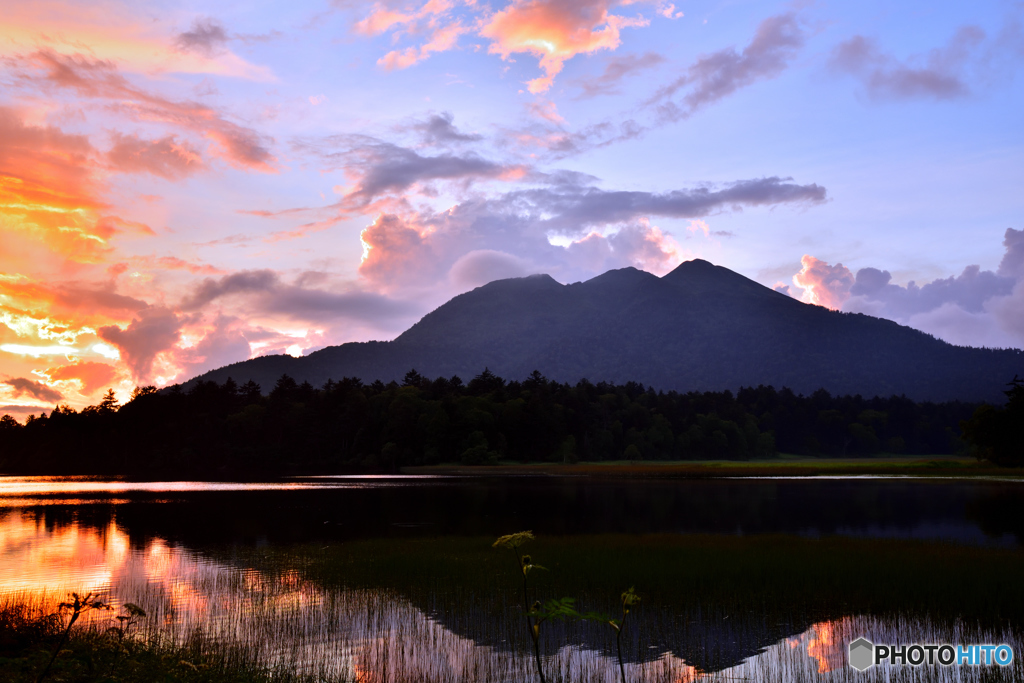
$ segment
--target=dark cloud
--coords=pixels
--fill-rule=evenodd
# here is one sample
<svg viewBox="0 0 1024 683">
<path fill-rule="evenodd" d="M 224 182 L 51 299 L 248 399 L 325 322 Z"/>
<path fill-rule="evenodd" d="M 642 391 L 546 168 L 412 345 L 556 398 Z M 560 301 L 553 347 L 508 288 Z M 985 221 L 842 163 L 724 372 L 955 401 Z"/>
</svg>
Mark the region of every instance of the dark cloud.
<svg viewBox="0 0 1024 683">
<path fill-rule="evenodd" d="M 145 172 L 172 180 L 176 180 L 203 169 L 204 165 L 200 153 L 185 140 L 178 140 L 173 134 L 157 140 L 144 140 L 134 135 L 125 135 L 113 133 L 113 145 L 106 155 L 107 160 L 113 169 L 124 172 L 133 173 Z"/>
<path fill-rule="evenodd" d="M 56 403 L 64 398 L 61 393 L 39 382 L 24 378 L 9 378 L 0 382 L 0 385 L 9 387 L 12 390 L 15 397 L 26 395 L 30 396 L 38 400 Z"/>
<path fill-rule="evenodd" d="M 429 145 L 442 146 L 461 143 L 476 142 L 483 139 L 483 135 L 464 133 L 460 132 L 453 124 L 454 116 L 449 112 L 443 112 L 439 114 L 432 114 L 426 122 L 414 124 L 413 129 L 419 132 L 424 143 Z"/>
<path fill-rule="evenodd" d="M 174 44 L 180 51 L 192 51 L 207 57 L 212 57 L 224 51 L 229 38 L 224 26 L 218 20 L 208 17 L 196 18 L 189 30 L 178 34 Z"/>
<path fill-rule="evenodd" d="M 1010 295 L 1016 281 L 1012 278 L 1001 276 L 991 271 L 983 271 L 976 264 L 966 267 L 959 276 L 935 280 L 920 287 L 913 280 L 905 286 L 891 284 L 890 272 L 871 268 L 860 269 L 857 273 L 855 282 L 848 292 L 855 297 L 863 297 L 866 301 L 882 305 L 874 308 L 880 316 L 904 320 L 915 314 L 933 310 L 949 302 L 970 313 L 982 312 L 985 301 L 993 297 Z"/>
<path fill-rule="evenodd" d="M 183 310 L 197 310 L 221 298 L 232 296 L 246 296 L 248 308 L 255 316 L 261 313 L 283 315 L 295 320 L 335 323 L 339 316 L 373 323 L 406 316 L 414 312 L 413 307 L 408 304 L 379 295 L 360 291 L 334 292 L 284 283 L 276 272 L 270 270 L 241 271 L 218 279 L 205 278 L 182 304 Z"/>
<path fill-rule="evenodd" d="M 762 206 L 789 203 L 820 203 L 826 200 L 827 193 L 825 188 L 816 184 L 802 185 L 791 182 L 791 178 L 771 177 L 734 182 L 719 189 L 708 187 L 659 193 L 631 191 L 609 191 L 591 187 L 581 188 L 543 188 L 513 192 L 506 196 L 505 203 L 516 208 L 532 206 L 537 214 L 550 214 L 550 218 L 540 220 L 551 229 L 573 231 L 585 226 L 604 225 L 633 220 L 640 216 L 661 216 L 675 218 L 698 218 L 722 211 L 741 209 L 745 206 Z"/>
<path fill-rule="evenodd" d="M 657 92 L 650 103 L 656 103 L 661 119 L 671 121 L 686 118 L 698 110 L 758 81 L 776 77 L 784 70 L 806 42 L 804 33 L 794 13 L 785 13 L 762 21 L 749 45 L 740 52 L 731 47 L 700 58 L 686 70 L 684 74 Z M 686 91 L 679 103 L 671 99 L 681 90 Z"/>
<path fill-rule="evenodd" d="M 603 72 L 599 76 L 575 81 L 581 90 L 576 99 L 583 99 L 603 95 L 620 94 L 619 86 L 626 77 L 665 62 L 666 58 L 656 52 L 648 52 L 642 55 L 628 54 L 608 59 Z"/>
<path fill-rule="evenodd" d="M 856 36 L 840 44 L 835 50 L 830 61 L 830 67 L 835 71 L 852 75 L 860 80 L 870 98 L 879 100 L 916 99 L 932 99 L 945 100 L 961 98 L 970 94 L 971 90 L 966 72 L 974 55 L 985 40 L 985 32 L 978 27 L 968 26 L 959 29 L 946 47 L 933 50 L 926 56 L 918 56 L 904 62 L 882 52 L 874 41 L 862 36 Z"/>
<path fill-rule="evenodd" d="M 332 169 L 341 167 L 347 172 L 357 176 L 358 188 L 347 197 L 348 202 L 357 207 L 363 205 L 384 194 L 404 192 L 414 184 L 438 180 L 470 180 L 495 178 L 518 168 L 493 162 L 473 154 L 462 155 L 450 154 L 424 156 L 408 148 L 366 136 L 348 135 L 331 137 L 322 143 L 302 141 L 296 143 L 296 148 L 316 155 Z M 334 147 L 334 151 L 324 151 L 324 145 Z"/>
<path fill-rule="evenodd" d="M 172 348 L 178 342 L 183 322 L 173 311 L 164 307 L 151 307 L 141 311 L 125 329 L 112 325 L 99 328 L 98 336 L 115 345 L 137 381 L 144 381 L 150 379 L 153 363 L 157 355 Z"/>
</svg>

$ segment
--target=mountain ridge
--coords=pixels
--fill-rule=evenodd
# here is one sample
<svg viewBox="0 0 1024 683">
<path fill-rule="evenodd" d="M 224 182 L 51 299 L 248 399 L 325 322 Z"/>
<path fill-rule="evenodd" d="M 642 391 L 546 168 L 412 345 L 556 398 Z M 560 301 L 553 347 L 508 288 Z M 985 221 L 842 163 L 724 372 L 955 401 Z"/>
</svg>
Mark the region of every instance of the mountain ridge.
<svg viewBox="0 0 1024 683">
<path fill-rule="evenodd" d="M 822 387 L 834 394 L 903 395 L 919 400 L 1000 400 L 1005 383 L 1024 370 L 1024 353 L 1017 349 L 999 350 L 958 347 L 892 321 L 805 304 L 721 266 L 693 259 L 661 277 L 633 268 L 612 270 L 586 281 L 563 285 L 546 275 L 497 280 L 457 296 L 427 314 L 391 342 L 355 342 L 322 349 L 302 358 L 266 356 L 219 368 L 186 382 L 253 379 L 267 392 L 282 373 L 318 386 L 330 379 L 358 377 L 365 382 L 400 380 L 412 367 L 426 377 L 459 375 L 467 380 L 486 368 L 508 379 L 523 379 L 534 369 L 556 381 L 636 381 L 664 390 L 722 390 L 764 384 L 808 394 Z"/>
</svg>

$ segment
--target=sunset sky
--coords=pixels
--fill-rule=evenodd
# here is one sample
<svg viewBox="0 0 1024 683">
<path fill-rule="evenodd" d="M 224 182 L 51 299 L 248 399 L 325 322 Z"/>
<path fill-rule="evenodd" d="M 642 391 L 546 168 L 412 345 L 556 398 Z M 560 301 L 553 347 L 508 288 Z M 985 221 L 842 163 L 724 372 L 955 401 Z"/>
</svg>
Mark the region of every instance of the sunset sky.
<svg viewBox="0 0 1024 683">
<path fill-rule="evenodd" d="M 958 344 L 1024 348 L 1024 5 L 1018 2 L 953 3 L 581 0 L 378 2 L 44 2 L 6 2 L 0 27 L 0 411 L 20 419 L 63 402 L 80 409 L 113 387 L 123 400 L 135 385 L 174 383 L 228 363 L 271 353 L 303 354 L 348 341 L 392 338 L 448 298 L 494 279 L 544 272 L 567 284 L 625 265 L 663 274 L 688 258 L 705 258 L 808 302 L 886 317 Z"/>
</svg>

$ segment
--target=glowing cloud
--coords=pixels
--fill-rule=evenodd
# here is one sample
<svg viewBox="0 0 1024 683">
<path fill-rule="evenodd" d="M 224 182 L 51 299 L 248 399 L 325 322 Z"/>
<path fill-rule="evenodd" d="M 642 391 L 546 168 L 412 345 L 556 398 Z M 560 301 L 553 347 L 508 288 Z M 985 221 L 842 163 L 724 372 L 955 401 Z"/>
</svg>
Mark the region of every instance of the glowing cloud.
<svg viewBox="0 0 1024 683">
<path fill-rule="evenodd" d="M 832 266 L 812 256 L 804 255 L 801 260 L 803 269 L 793 276 L 793 281 L 796 286 L 804 289 L 803 298 L 805 302 L 823 306 L 837 311 L 850 296 L 850 290 L 854 283 L 854 277 L 851 271 L 840 263 Z"/>
<path fill-rule="evenodd" d="M 650 22 L 642 17 L 631 18 L 609 14 L 609 9 L 614 3 L 610 0 L 517 0 L 506 9 L 496 13 L 479 33 L 493 41 L 488 51 L 507 60 L 514 53 L 530 53 L 540 58 L 540 66 L 545 75 L 529 81 L 527 85 L 531 94 L 547 91 L 566 61 L 579 54 L 586 54 L 601 50 L 613 50 L 621 44 L 620 32 L 622 28 L 647 26 Z"/>
</svg>

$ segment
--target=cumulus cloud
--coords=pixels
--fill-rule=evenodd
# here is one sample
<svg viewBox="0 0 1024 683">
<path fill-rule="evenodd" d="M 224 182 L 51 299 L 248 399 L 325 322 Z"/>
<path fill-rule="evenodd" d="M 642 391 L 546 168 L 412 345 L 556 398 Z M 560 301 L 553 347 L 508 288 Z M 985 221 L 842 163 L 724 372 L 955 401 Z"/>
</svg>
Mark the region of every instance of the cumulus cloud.
<svg viewBox="0 0 1024 683">
<path fill-rule="evenodd" d="M 686 69 L 685 73 L 657 92 L 650 103 L 655 104 L 662 119 L 672 121 L 687 118 L 700 109 L 758 81 L 774 78 L 784 71 L 805 43 L 804 32 L 795 13 L 786 13 L 763 20 L 750 43 L 740 52 L 729 48 L 702 57 Z M 678 103 L 672 98 L 681 90 L 686 92 Z"/>
<path fill-rule="evenodd" d="M 139 312 L 125 329 L 115 325 L 99 327 L 98 336 L 116 346 L 136 381 L 148 381 L 151 375 L 154 361 L 158 354 L 168 351 L 178 342 L 183 322 L 171 309 L 164 307 L 150 307 Z"/>
<path fill-rule="evenodd" d="M 613 0 L 514 0 L 506 9 L 495 13 L 481 30 L 481 35 L 492 40 L 489 51 L 507 60 L 513 53 L 529 53 L 540 58 L 540 66 L 545 75 L 529 81 L 526 85 L 531 93 L 539 93 L 548 90 L 566 61 L 579 54 L 586 54 L 601 50 L 614 50 L 621 42 L 621 28 L 646 26 L 650 22 L 642 17 L 631 18 L 608 13 Z"/>
<path fill-rule="evenodd" d="M 887 318 L 928 332 L 953 343 L 993 347 L 1024 346 L 1024 231 L 1008 228 L 1004 235 L 1005 252 L 997 271 L 982 270 L 978 265 L 968 265 L 959 275 L 920 284 L 912 280 L 904 285 L 894 284 L 888 271 L 870 267 L 859 269 L 855 275 L 842 264 L 830 265 L 811 256 L 802 258 L 803 268 L 793 279 L 795 285 L 804 288 L 803 300 L 833 308 Z"/>
<path fill-rule="evenodd" d="M 114 170 L 130 173 L 147 173 L 172 180 L 176 180 L 203 169 L 204 165 L 200 153 L 186 140 L 179 141 L 174 135 L 169 135 L 157 140 L 144 140 L 134 135 L 124 135 L 114 132 L 113 137 L 113 145 L 106 155 L 107 161 Z"/>
<path fill-rule="evenodd" d="M 49 387 L 42 383 L 25 378 L 9 378 L 0 382 L 0 386 L 7 386 L 15 398 L 25 395 L 30 396 L 38 400 L 56 403 L 64 398 L 60 392 Z"/>
<path fill-rule="evenodd" d="M 582 89 L 576 99 L 582 99 L 605 95 L 620 94 L 620 86 L 624 79 L 642 71 L 666 62 L 663 56 L 654 52 L 648 52 L 641 55 L 635 54 L 629 54 L 611 58 L 606 62 L 605 67 L 601 74 L 592 78 L 582 79 L 575 83 Z"/>
<path fill-rule="evenodd" d="M 196 18 L 189 30 L 178 34 L 175 40 L 175 45 L 179 50 L 196 52 L 206 57 L 213 57 L 224 50 L 229 39 L 225 27 L 218 20 L 208 17 Z"/>
<path fill-rule="evenodd" d="M 801 260 L 802 268 L 793 278 L 794 285 L 803 289 L 803 301 L 836 310 L 840 308 L 849 297 L 851 288 L 854 283 L 854 277 L 851 271 L 840 263 L 832 266 L 812 256 L 804 255 Z"/>
</svg>

